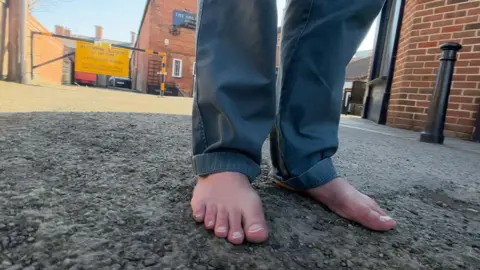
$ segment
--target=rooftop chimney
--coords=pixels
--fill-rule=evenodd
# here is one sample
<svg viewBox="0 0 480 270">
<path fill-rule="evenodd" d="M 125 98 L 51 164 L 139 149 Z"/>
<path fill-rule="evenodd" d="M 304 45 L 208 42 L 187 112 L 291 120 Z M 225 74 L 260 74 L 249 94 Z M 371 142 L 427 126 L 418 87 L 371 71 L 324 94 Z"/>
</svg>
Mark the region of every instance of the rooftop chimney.
<svg viewBox="0 0 480 270">
<path fill-rule="evenodd" d="M 136 33 L 132 31 L 130 32 L 131 34 L 131 43 L 134 44 L 135 44 L 136 38 Z"/>
<path fill-rule="evenodd" d="M 66 28 L 64 30 L 64 35 L 70 37 L 71 37 L 71 30 Z"/>
<path fill-rule="evenodd" d="M 55 25 L 55 34 L 58 35 L 64 35 L 65 29 L 64 27 L 59 25 Z"/>
<path fill-rule="evenodd" d="M 98 40 L 102 40 L 103 38 L 103 27 L 97 25 L 96 27 L 95 25 L 95 39 Z"/>
</svg>

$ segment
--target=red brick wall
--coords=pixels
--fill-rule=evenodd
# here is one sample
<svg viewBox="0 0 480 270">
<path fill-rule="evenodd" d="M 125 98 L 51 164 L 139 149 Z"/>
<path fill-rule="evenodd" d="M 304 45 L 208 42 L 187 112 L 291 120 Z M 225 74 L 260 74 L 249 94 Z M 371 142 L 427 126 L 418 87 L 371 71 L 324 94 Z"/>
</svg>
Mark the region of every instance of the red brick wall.
<svg viewBox="0 0 480 270">
<path fill-rule="evenodd" d="M 424 126 L 432 91 L 434 87 L 437 70 L 441 53 L 439 46 L 446 42 L 452 41 L 461 43 L 464 47 L 459 54 L 459 58 L 456 66 L 447 115 L 445 135 L 468 139 L 472 137 L 478 106 L 480 102 L 480 1 L 476 0 L 407 0 L 405 10 L 399 45 L 396 66 L 388 111 L 387 125 L 420 131 Z"/>
<path fill-rule="evenodd" d="M 146 92 L 147 88 L 148 70 L 148 61 L 150 57 L 147 53 L 135 51 L 132 56 L 132 66 L 131 71 L 132 81 L 132 85 L 134 89 Z M 151 18 L 151 8 L 148 8 L 145 14 L 145 18 L 143 20 L 143 24 L 138 34 L 136 46 L 138 48 L 146 49 L 150 49 Z"/>
<path fill-rule="evenodd" d="M 151 0 L 147 14 L 151 20 L 148 24 L 144 24 L 138 38 L 146 41 L 147 45 L 141 47 L 167 53 L 167 74 L 166 82 L 175 84 L 180 90 L 188 96 L 192 96 L 193 80 L 193 67 L 195 60 L 195 30 L 183 28 L 180 28 L 180 34 L 176 36 L 169 33 L 173 20 L 173 11 L 176 10 L 186 11 L 190 13 L 197 13 L 197 0 Z M 161 57 L 152 55 L 147 58 L 138 58 L 137 66 L 151 67 L 147 73 L 146 81 L 152 84 L 158 84 L 157 68 Z M 172 78 L 172 71 L 173 59 L 180 59 L 183 61 L 182 78 Z M 169 45 L 165 47 L 165 39 L 169 39 Z M 148 42 L 146 37 L 144 36 L 148 36 Z"/>
</svg>

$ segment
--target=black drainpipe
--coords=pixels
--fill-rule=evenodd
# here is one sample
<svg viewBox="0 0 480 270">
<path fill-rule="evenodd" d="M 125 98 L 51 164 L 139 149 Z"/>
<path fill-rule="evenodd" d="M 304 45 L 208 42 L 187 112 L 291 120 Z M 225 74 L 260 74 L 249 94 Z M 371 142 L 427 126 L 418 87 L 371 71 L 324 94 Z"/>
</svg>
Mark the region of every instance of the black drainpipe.
<svg viewBox="0 0 480 270">
<path fill-rule="evenodd" d="M 389 73 L 387 78 L 386 87 L 382 103 L 382 107 L 381 112 L 379 119 L 379 124 L 385 125 L 387 121 L 388 108 L 391 94 L 392 83 L 393 81 L 396 62 L 401 30 L 402 28 L 403 18 L 406 0 L 400 0 L 401 4 L 399 14 L 393 49 Z"/>
</svg>

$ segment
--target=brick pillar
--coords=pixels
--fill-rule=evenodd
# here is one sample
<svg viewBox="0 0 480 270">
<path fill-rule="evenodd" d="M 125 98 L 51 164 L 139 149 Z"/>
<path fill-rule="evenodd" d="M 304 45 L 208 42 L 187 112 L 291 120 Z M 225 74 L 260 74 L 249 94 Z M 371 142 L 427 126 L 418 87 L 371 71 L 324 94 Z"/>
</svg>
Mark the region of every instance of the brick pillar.
<svg viewBox="0 0 480 270">
<path fill-rule="evenodd" d="M 65 29 L 64 27 L 59 25 L 55 25 L 55 34 L 60 35 L 64 35 Z"/>
<path fill-rule="evenodd" d="M 98 40 L 102 40 L 103 38 L 103 27 L 97 25 L 96 27 L 95 25 L 95 39 Z"/>
<path fill-rule="evenodd" d="M 480 101 L 480 1 L 456 0 L 407 0 L 405 9 L 391 94 L 388 112 L 387 125 L 419 131 L 423 130 L 428 111 L 429 102 L 434 85 L 441 52 L 439 45 L 451 41 L 460 43 L 465 46 L 460 52 L 454 75 L 446 122 L 445 135 L 468 139 L 472 137 L 477 108 Z"/>
<path fill-rule="evenodd" d="M 136 38 L 136 33 L 132 31 L 131 33 L 130 31 L 131 36 L 131 40 L 130 40 L 132 44 L 135 44 Z"/>
</svg>

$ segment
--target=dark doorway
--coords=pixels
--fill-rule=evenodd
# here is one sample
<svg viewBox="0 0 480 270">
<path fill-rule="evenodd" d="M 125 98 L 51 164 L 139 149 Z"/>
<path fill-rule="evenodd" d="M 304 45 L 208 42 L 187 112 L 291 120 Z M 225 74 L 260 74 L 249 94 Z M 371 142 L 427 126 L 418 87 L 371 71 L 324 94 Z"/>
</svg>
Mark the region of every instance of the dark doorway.
<svg viewBox="0 0 480 270">
<path fill-rule="evenodd" d="M 399 40 L 404 8 L 405 4 L 405 0 L 387 0 L 380 14 L 378 31 L 376 36 L 373 60 L 369 82 L 366 88 L 366 94 L 363 102 L 364 106 L 363 110 L 362 117 L 373 121 L 379 124 L 385 124 L 387 119 L 387 113 L 390 96 L 390 91 L 392 83 L 396 59 L 397 49 Z"/>
</svg>

